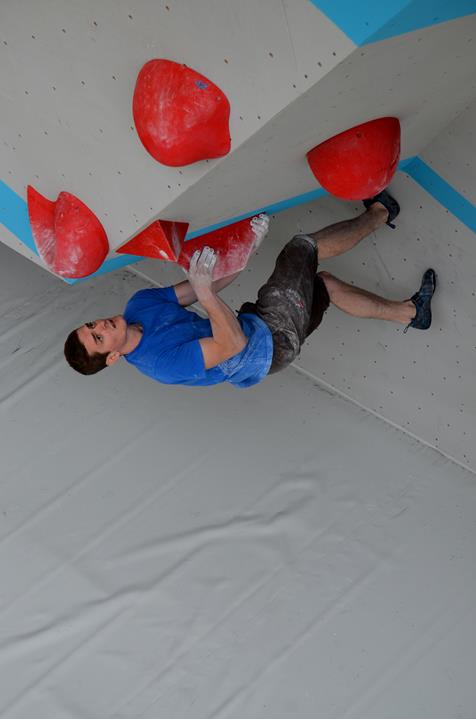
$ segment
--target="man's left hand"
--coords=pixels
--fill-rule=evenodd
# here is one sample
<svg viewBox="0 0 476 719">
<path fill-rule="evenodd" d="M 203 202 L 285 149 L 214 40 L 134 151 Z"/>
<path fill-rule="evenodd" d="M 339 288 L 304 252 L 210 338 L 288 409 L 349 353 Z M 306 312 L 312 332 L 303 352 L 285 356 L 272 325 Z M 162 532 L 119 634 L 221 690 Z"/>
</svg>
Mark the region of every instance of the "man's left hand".
<svg viewBox="0 0 476 719">
<path fill-rule="evenodd" d="M 190 283 L 196 294 L 198 299 L 203 292 L 213 291 L 213 273 L 217 260 L 217 256 L 215 252 L 212 248 L 206 246 L 199 250 L 195 251 L 190 261 L 189 272 L 188 274 Z"/>
</svg>

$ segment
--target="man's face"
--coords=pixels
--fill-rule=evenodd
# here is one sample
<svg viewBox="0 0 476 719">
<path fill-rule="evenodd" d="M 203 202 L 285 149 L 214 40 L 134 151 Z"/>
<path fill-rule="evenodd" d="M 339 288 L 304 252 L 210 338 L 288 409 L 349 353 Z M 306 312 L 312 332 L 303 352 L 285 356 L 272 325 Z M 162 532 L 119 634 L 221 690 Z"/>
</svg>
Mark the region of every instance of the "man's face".
<svg viewBox="0 0 476 719">
<path fill-rule="evenodd" d="M 127 323 L 121 315 L 112 317 L 88 322 L 78 328 L 77 333 L 79 338 L 89 355 L 93 355 L 96 353 L 120 353 L 125 345 L 127 337 Z"/>
</svg>

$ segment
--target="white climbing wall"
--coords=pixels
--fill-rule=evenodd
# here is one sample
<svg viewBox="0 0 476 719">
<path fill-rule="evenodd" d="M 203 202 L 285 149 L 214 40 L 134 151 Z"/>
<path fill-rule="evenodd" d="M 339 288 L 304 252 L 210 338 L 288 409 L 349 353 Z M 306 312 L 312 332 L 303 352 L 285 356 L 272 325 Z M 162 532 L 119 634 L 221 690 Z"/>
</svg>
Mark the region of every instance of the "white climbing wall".
<svg viewBox="0 0 476 719">
<path fill-rule="evenodd" d="M 420 156 L 430 167 L 442 177 L 459 193 L 471 203 L 476 205 L 476 164 L 474 160 L 476 152 L 476 98 L 471 103 L 467 104 L 455 120 L 447 125 L 423 151 Z M 469 242 L 473 241 L 469 237 Z"/>
</svg>

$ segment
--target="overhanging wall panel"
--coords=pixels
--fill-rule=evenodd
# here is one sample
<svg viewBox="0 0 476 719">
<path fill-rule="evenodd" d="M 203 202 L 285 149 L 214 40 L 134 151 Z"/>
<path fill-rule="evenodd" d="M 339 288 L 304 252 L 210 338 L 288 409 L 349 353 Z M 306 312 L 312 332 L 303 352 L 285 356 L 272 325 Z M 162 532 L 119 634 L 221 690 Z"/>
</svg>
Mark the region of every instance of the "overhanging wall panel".
<svg viewBox="0 0 476 719">
<path fill-rule="evenodd" d="M 432 27 L 416 33 L 357 49 L 304 94 L 284 109 L 229 156 L 223 159 L 209 174 L 166 207 L 164 211 L 169 217 L 188 215 L 193 229 L 216 222 L 225 217 L 233 217 L 262 206 L 316 189 L 316 182 L 307 165 L 306 152 L 318 143 L 339 132 L 375 116 L 394 115 L 400 118 L 402 126 L 402 157 L 407 158 L 419 153 L 475 96 L 476 56 L 469 40 L 476 34 L 476 15 L 470 18 Z"/>
</svg>

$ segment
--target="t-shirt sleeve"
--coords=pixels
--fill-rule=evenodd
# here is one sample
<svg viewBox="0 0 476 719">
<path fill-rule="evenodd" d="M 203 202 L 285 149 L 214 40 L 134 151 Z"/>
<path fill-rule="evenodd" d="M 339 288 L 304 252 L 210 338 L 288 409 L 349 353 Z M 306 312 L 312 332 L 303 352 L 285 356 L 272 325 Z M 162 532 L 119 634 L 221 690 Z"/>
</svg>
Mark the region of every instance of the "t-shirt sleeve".
<svg viewBox="0 0 476 719">
<path fill-rule="evenodd" d="M 161 289 L 163 294 L 162 295 L 164 301 L 172 302 L 179 305 L 178 301 L 174 287 L 175 286 L 169 286 L 164 288 L 159 288 Z"/>
<path fill-rule="evenodd" d="M 127 322 L 134 322 L 138 321 L 137 314 L 143 310 L 160 305 L 178 306 L 178 303 L 174 289 L 171 287 L 146 289 L 140 290 L 133 295 L 128 302 L 124 310 L 123 315 Z"/>
<path fill-rule="evenodd" d="M 157 378 L 170 383 L 201 379 L 205 377 L 206 371 L 203 353 L 200 345 L 199 340 L 193 340 L 161 351 L 158 355 L 155 364 L 155 374 Z"/>
<path fill-rule="evenodd" d="M 133 295 L 130 302 L 134 301 L 135 303 L 146 304 L 149 302 L 166 302 L 178 304 L 177 297 L 173 286 L 167 286 L 169 287 L 157 288 L 153 288 L 140 290 Z"/>
</svg>

